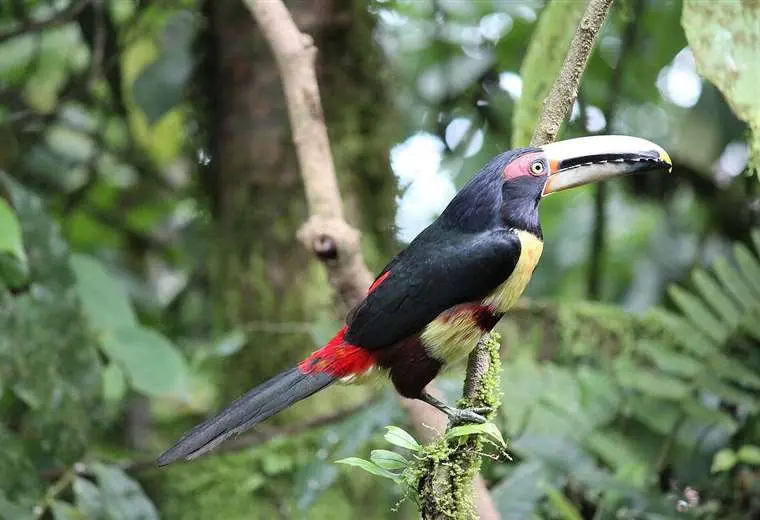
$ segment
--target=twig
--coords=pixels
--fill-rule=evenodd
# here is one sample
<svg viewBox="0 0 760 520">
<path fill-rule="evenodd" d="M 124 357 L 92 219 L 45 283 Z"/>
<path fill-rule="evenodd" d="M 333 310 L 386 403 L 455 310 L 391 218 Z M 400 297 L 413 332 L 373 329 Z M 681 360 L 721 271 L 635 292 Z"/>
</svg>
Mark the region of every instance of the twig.
<svg viewBox="0 0 760 520">
<path fill-rule="evenodd" d="M 603 112 L 608 133 L 613 129 L 613 125 L 621 92 L 624 67 L 631 55 L 635 45 L 639 25 L 644 7 L 644 2 L 640 0 L 633 0 L 633 11 L 628 21 L 622 38 L 620 55 L 614 68 L 610 82 L 610 93 L 607 104 Z M 589 299 L 597 300 L 601 297 L 602 274 L 602 268 L 601 264 L 605 247 L 605 224 L 604 213 L 606 205 L 607 189 L 607 183 L 598 183 L 595 187 L 594 214 L 594 225 L 591 242 L 587 291 Z"/>
<path fill-rule="evenodd" d="M 28 22 L 0 34 L 0 43 L 1 43 L 26 33 L 59 26 L 64 25 L 76 17 L 91 0 L 82 0 L 72 4 L 67 8 L 54 14 L 45 20 Z"/>
<path fill-rule="evenodd" d="M 545 102 L 543 112 L 534 132 L 531 144 L 537 146 L 553 142 L 556 138 L 562 124 L 565 120 L 577 96 L 581 78 L 593 49 L 597 37 L 614 0 L 589 0 L 581 22 L 572 39 L 568 53 L 561 70 Z"/>
<path fill-rule="evenodd" d="M 364 298 L 373 278 L 366 265 L 360 247 L 360 233 L 345 221 L 342 203 L 322 110 L 315 67 L 316 48 L 311 38 L 300 32 L 287 9 L 281 0 L 258 1 L 244 0 L 271 47 L 281 74 L 293 136 L 311 217 L 298 232 L 298 238 L 324 265 L 328 273 L 328 279 L 347 307 L 352 308 Z M 444 415 L 421 401 L 401 398 L 401 402 L 416 432 L 443 431 L 447 422 Z M 495 520 L 499 518 L 482 478 L 478 474 L 476 507 L 481 520 Z M 430 384 L 427 391 L 435 396 L 436 390 Z"/>
</svg>

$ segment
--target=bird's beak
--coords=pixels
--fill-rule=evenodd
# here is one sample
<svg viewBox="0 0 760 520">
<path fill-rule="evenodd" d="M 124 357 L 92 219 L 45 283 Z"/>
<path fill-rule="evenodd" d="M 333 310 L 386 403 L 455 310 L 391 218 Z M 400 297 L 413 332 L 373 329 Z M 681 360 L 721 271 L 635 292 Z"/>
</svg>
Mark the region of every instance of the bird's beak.
<svg viewBox="0 0 760 520">
<path fill-rule="evenodd" d="M 579 138 L 561 141 L 541 146 L 549 166 L 549 173 L 542 195 L 546 196 L 552 193 L 625 174 L 631 174 L 654 170 L 672 171 L 672 162 L 667 152 L 659 146 L 644 139 L 626 136 L 606 135 Z"/>
</svg>

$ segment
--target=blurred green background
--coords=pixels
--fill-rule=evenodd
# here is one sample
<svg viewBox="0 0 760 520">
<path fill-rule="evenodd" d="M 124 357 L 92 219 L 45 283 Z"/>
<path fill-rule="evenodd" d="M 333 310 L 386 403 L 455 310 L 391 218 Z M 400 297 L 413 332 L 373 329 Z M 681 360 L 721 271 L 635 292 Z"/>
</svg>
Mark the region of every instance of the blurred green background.
<svg viewBox="0 0 760 520">
<path fill-rule="evenodd" d="M 300 359 L 332 336 L 346 312 L 328 286 L 324 270 L 294 238 L 307 213 L 277 70 L 266 43 L 241 0 L 0 0 L 0 518 L 135 519 L 416 518 L 416 509 L 393 484 L 333 461 L 384 446 L 383 427 L 407 422 L 390 388 L 332 388 L 276 417 L 223 450 L 196 462 L 157 471 L 150 461 L 181 433 L 237 395 Z M 592 57 L 564 137 L 619 132 L 653 140 L 671 152 L 674 173 L 619 180 L 548 198 L 541 207 L 546 249 L 524 301 L 502 323 L 504 404 L 498 419 L 515 460 L 487 460 L 482 472 L 503 519 L 589 519 L 750 518 L 760 516 L 760 201 L 756 174 L 760 104 L 760 7 L 753 1 L 623 0 L 616 2 Z M 299 27 L 316 39 L 321 96 L 344 200 L 351 222 L 362 230 L 365 257 L 375 273 L 442 210 L 455 192 L 492 154 L 526 143 L 585 4 L 581 1 L 415 0 L 286 1 Z M 451 399 L 460 395 L 461 366 L 439 382 Z"/>
</svg>

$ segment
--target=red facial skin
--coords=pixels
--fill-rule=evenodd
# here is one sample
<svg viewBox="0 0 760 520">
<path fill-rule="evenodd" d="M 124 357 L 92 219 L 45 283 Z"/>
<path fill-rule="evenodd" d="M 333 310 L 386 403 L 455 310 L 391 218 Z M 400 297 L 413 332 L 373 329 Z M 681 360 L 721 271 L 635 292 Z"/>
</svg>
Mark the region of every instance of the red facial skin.
<svg viewBox="0 0 760 520">
<path fill-rule="evenodd" d="M 503 170 L 502 175 L 506 181 L 511 181 L 523 176 L 534 177 L 541 177 L 546 175 L 547 171 L 547 166 L 544 161 L 544 169 L 538 176 L 531 171 L 531 165 L 536 161 L 543 158 L 543 152 L 534 152 L 525 154 L 510 162 Z"/>
</svg>

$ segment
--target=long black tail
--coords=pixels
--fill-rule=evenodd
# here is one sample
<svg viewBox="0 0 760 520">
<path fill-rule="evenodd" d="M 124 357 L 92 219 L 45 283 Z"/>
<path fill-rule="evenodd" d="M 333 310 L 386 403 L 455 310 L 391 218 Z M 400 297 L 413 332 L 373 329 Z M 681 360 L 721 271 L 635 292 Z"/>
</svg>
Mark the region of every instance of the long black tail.
<svg viewBox="0 0 760 520">
<path fill-rule="evenodd" d="M 297 367 L 277 375 L 240 397 L 216 416 L 198 425 L 181 437 L 174 446 L 163 453 L 157 460 L 158 466 L 165 466 L 179 459 L 192 460 L 213 449 L 225 440 L 248 429 L 299 401 L 330 385 L 336 379 L 325 373 L 302 374 Z"/>
</svg>

